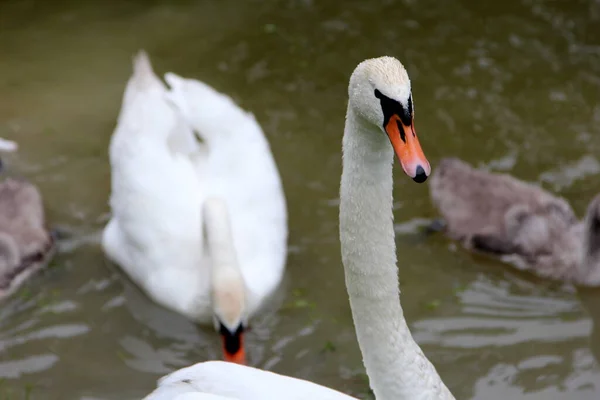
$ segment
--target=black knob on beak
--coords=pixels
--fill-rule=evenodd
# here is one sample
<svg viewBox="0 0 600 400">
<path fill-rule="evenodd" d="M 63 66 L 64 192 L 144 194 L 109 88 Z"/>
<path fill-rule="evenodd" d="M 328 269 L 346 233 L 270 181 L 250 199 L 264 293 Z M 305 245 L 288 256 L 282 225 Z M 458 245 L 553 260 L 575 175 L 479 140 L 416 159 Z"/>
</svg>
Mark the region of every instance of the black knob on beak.
<svg viewBox="0 0 600 400">
<path fill-rule="evenodd" d="M 426 181 L 427 177 L 427 176 L 424 169 L 421 165 L 419 165 L 416 170 L 416 174 L 413 180 L 418 183 L 422 183 Z"/>
</svg>

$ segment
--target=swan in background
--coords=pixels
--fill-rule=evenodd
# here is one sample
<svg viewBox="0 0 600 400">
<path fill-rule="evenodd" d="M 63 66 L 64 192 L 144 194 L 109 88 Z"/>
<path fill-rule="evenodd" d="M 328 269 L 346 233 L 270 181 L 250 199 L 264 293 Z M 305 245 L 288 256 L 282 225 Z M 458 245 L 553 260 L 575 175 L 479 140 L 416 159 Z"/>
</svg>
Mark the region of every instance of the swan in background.
<svg viewBox="0 0 600 400">
<path fill-rule="evenodd" d="M 430 193 L 434 204 L 439 210 L 445 222 L 445 229 L 449 237 L 462 242 L 467 249 L 499 255 L 520 269 L 528 271 L 542 277 L 587 286 L 600 286 L 600 195 L 596 196 L 590 203 L 583 221 L 579 221 L 567 201 L 546 191 L 535 185 L 523 182 L 509 175 L 478 170 L 461 160 L 454 158 L 446 158 L 441 161 L 430 181 Z"/>
<path fill-rule="evenodd" d="M 0 151 L 9 152 L 13 152 L 17 150 L 18 150 L 18 145 L 16 142 L 4 139 L 5 138 L 0 138 Z"/>
<path fill-rule="evenodd" d="M 421 149 L 414 129 L 412 99 L 410 81 L 406 71 L 399 61 L 389 56 L 364 61 L 357 66 L 350 79 L 349 98 L 343 142 L 343 167 L 340 192 L 340 240 L 345 279 L 358 340 L 371 386 L 378 400 L 450 400 L 454 398 L 412 337 L 406 322 L 400 305 L 392 213 L 392 166 L 394 150 L 406 174 L 418 182 L 425 181 L 430 172 L 430 166 Z M 161 379 L 157 389 L 145 400 L 272 399 L 352 399 L 347 395 L 313 383 L 249 367 L 216 361 L 197 364 L 177 371 Z"/>
<path fill-rule="evenodd" d="M 134 59 L 133 74 L 127 84 L 117 125 L 110 144 L 109 153 L 112 174 L 110 204 L 112 216 L 103 233 L 102 244 L 107 257 L 120 266 L 154 301 L 199 323 L 213 323 L 222 338 L 225 360 L 245 364 L 243 334 L 248 320 L 277 288 L 283 277 L 287 251 L 287 212 L 281 180 L 267 140 L 253 115 L 242 110 L 229 98 L 201 82 L 168 73 L 169 90 L 155 74 L 147 55 L 142 51 Z"/>
<path fill-rule="evenodd" d="M 0 300 L 12 295 L 29 277 L 48 264 L 55 252 L 54 238 L 46 227 L 44 208 L 41 194 L 34 184 L 18 179 L 8 178 L 0 183 Z M 19 147 L 15 142 L 0 138 L 0 151 L 7 152 L 15 152 Z"/>
</svg>

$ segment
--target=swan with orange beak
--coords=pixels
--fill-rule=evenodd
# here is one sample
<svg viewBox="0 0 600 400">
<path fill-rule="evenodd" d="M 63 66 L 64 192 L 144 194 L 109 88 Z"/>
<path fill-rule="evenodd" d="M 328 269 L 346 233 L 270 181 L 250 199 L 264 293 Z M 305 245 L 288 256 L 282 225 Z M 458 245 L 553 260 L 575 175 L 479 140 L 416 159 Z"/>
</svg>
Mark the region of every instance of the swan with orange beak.
<svg viewBox="0 0 600 400">
<path fill-rule="evenodd" d="M 388 137 L 405 173 L 417 183 L 424 183 L 431 172 L 431 167 L 421 148 L 414 125 L 414 108 L 411 87 L 411 83 L 404 67 L 399 63 L 395 65 L 396 70 L 381 70 L 374 74 L 368 74 L 373 68 L 378 69 L 377 65 L 371 69 L 363 68 L 363 64 L 359 65 L 352 76 L 349 91 L 349 109 L 358 110 L 356 123 L 362 126 L 366 130 L 373 130 L 373 122 L 378 121 L 378 125 Z M 402 82 L 396 82 L 400 76 Z"/>
<path fill-rule="evenodd" d="M 263 131 L 253 115 L 240 107 L 228 96 L 197 80 L 184 78 L 172 73 L 164 75 L 168 86 L 155 74 L 147 54 L 142 51 L 134 57 L 132 74 L 125 88 L 121 108 L 109 150 L 111 169 L 111 218 L 103 232 L 102 246 L 107 258 L 117 264 L 154 302 L 199 324 L 214 324 L 221 341 L 224 360 L 245 364 L 244 335 L 248 320 L 274 301 L 274 294 L 280 286 L 285 271 L 288 233 L 286 200 L 278 169 Z"/>
<path fill-rule="evenodd" d="M 384 117 L 383 127 L 402 166 L 405 173 L 417 183 L 423 183 L 432 171 L 429 163 L 425 156 L 418 140 L 414 126 L 414 114 L 412 100 L 412 94 L 409 95 L 404 103 L 399 101 L 394 100 L 382 94 L 379 90 L 375 90 L 374 94 L 380 101 L 382 110 Z"/>
</svg>

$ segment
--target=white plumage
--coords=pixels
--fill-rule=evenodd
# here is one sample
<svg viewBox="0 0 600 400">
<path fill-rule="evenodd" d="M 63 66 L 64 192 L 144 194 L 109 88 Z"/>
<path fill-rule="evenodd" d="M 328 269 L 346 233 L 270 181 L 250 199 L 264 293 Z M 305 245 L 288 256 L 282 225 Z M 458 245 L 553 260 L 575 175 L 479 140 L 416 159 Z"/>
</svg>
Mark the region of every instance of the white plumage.
<svg viewBox="0 0 600 400">
<path fill-rule="evenodd" d="M 255 313 L 264 301 L 278 286 L 284 273 L 287 248 L 287 214 L 284 194 L 277 168 L 266 139 L 254 116 L 242 110 L 229 98 L 199 81 L 184 79 L 172 73 L 168 74 L 169 89 L 155 76 L 146 53 L 142 52 L 134 58 L 134 72 L 127 85 L 117 126 L 111 140 L 109 152 L 112 174 L 112 190 L 110 200 L 112 217 L 104 231 L 102 243 L 107 256 L 118 264 L 156 302 L 201 323 L 211 323 L 215 309 L 212 299 L 214 291 L 232 292 L 237 290 L 230 287 L 213 287 L 211 280 L 213 265 L 210 250 L 207 246 L 204 207 L 205 199 L 212 198 L 224 205 L 228 215 L 214 223 L 231 225 L 231 239 L 225 248 L 211 250 L 233 251 L 232 281 L 241 280 L 244 293 L 236 293 L 243 301 L 242 309 L 231 311 L 242 320 Z"/>
<path fill-rule="evenodd" d="M 383 107 L 375 93 L 386 95 L 399 104 L 409 104 L 410 84 L 406 71 L 398 60 L 388 57 L 365 60 L 356 68 L 350 80 L 349 99 L 343 142 L 343 165 L 340 192 L 340 238 L 346 285 L 358 340 L 371 386 L 378 400 L 455 400 L 452 395 L 414 340 L 404 318 L 399 299 L 392 207 L 392 164 L 394 151 L 386 134 L 382 131 Z M 158 387 L 146 400 L 197 400 L 216 399 L 256 400 L 260 399 L 315 400 L 348 400 L 352 398 L 339 392 L 310 382 L 234 364 L 214 361 L 201 363 L 176 371 L 160 380 Z M 420 168 L 427 174 L 430 165 L 423 156 L 416 161 L 428 163 Z M 396 152 L 403 162 L 411 162 L 404 153 Z M 415 147 L 417 156 L 422 153 L 420 147 Z"/>
</svg>

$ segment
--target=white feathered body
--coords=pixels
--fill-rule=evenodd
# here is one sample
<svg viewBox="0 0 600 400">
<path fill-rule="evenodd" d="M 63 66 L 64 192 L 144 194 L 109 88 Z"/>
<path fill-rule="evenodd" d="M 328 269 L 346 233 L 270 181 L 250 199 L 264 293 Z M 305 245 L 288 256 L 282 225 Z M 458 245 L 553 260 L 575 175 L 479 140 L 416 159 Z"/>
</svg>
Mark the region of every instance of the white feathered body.
<svg viewBox="0 0 600 400">
<path fill-rule="evenodd" d="M 222 196 L 229 208 L 234 244 L 247 291 L 247 313 L 253 314 L 280 283 L 284 270 L 287 240 L 287 214 L 281 181 L 267 141 L 256 121 L 230 101 L 226 110 L 220 110 L 220 100 L 227 97 L 211 89 L 199 95 L 170 90 L 155 76 L 146 56 L 138 56 L 134 66 L 134 73 L 126 88 L 121 113 L 109 148 L 112 187 L 110 202 L 112 217 L 104 233 L 103 246 L 107 255 L 124 269 L 128 274 L 153 300 L 198 322 L 212 322 L 210 290 L 210 259 L 206 256 L 202 209 L 203 200 L 210 196 Z M 197 132 L 204 141 L 199 143 L 191 129 L 198 130 L 185 116 L 185 109 L 201 109 L 206 116 L 218 118 L 221 113 L 230 117 L 220 123 L 208 121 L 206 126 L 214 127 L 215 132 Z M 221 133 L 232 136 L 228 141 L 210 141 L 206 135 L 219 137 Z M 232 121 L 237 129 L 233 132 L 227 129 Z"/>
</svg>

